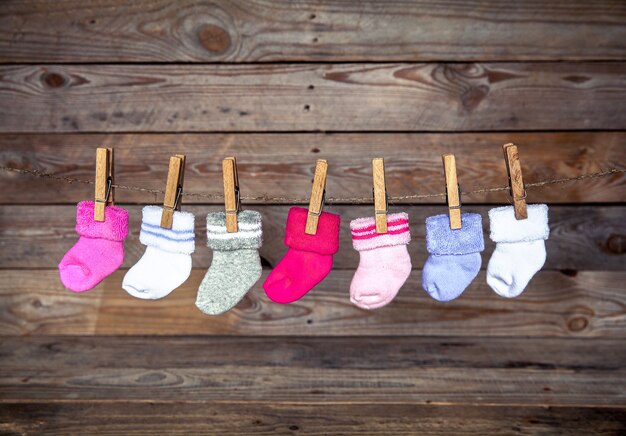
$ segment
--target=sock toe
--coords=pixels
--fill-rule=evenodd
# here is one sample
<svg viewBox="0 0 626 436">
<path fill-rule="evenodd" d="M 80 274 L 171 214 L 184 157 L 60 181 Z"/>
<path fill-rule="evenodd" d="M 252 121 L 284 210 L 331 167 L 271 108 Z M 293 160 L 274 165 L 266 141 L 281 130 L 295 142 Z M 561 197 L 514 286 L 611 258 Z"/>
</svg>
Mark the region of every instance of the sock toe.
<svg viewBox="0 0 626 436">
<path fill-rule="evenodd" d="M 460 290 L 454 288 L 449 285 L 444 285 L 442 286 L 435 282 L 427 286 L 426 289 L 430 296 L 436 300 L 442 302 L 447 302 L 453 300 L 457 298 L 461 295 L 464 290 L 464 288 Z"/>
<path fill-rule="evenodd" d="M 264 284 L 263 287 L 268 297 L 276 303 L 285 304 L 295 301 L 291 296 L 292 292 L 291 292 L 294 282 L 290 277 L 282 274 L 278 277 L 274 277 L 270 282 L 269 278 Z"/>
<path fill-rule="evenodd" d="M 503 297 L 510 298 L 513 296 L 513 276 L 510 274 L 488 275 L 487 276 L 487 283 L 494 291 L 494 292 Z"/>
<path fill-rule="evenodd" d="M 123 282 L 122 287 L 125 291 L 129 293 L 130 295 L 140 299 L 155 299 L 155 297 L 150 294 L 148 287 L 143 285 L 139 283 L 130 284 L 126 282 Z"/>
<path fill-rule="evenodd" d="M 83 264 L 77 263 L 67 263 L 59 266 L 60 276 L 62 283 L 69 289 L 75 292 L 82 292 L 91 289 L 92 286 L 87 282 L 91 272 L 89 268 Z"/>
<path fill-rule="evenodd" d="M 386 299 L 383 294 L 377 294 L 363 295 L 355 295 L 350 298 L 351 302 L 357 306 L 361 308 L 370 310 L 379 308 L 384 306 L 390 302 L 394 298 Z"/>
</svg>

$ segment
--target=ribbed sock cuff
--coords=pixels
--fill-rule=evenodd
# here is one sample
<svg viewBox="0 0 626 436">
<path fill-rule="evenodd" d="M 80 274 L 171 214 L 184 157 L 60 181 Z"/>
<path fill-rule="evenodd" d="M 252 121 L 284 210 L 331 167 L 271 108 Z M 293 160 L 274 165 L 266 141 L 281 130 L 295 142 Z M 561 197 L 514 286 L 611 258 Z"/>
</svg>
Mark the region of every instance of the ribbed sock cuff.
<svg viewBox="0 0 626 436">
<path fill-rule="evenodd" d="M 544 204 L 527 205 L 528 219 L 516 220 L 513 206 L 508 206 L 491 209 L 489 212 L 490 224 L 490 237 L 495 243 L 502 242 L 508 243 L 521 242 L 525 242 L 542 239 L 545 240 L 549 237 L 548 212 L 548 206 Z"/>
<path fill-rule="evenodd" d="M 324 255 L 330 255 L 334 254 L 338 251 L 339 243 L 340 217 L 339 215 L 323 212 L 319 217 L 317 231 L 315 235 L 309 235 L 305 233 L 306 222 L 308 214 L 308 209 L 297 207 L 293 207 L 289 211 L 284 242 L 288 247 L 303 251 L 313 252 Z"/>
<path fill-rule="evenodd" d="M 462 225 L 462 229 L 452 230 L 450 227 L 449 216 L 445 214 L 433 216 L 426 219 L 426 240 L 428 252 L 435 255 L 460 255 L 480 252 L 484 250 L 484 239 L 482 225 L 482 219 L 479 214 L 471 213 L 464 213 L 461 215 Z"/>
<path fill-rule="evenodd" d="M 227 251 L 246 249 L 257 249 L 261 247 L 262 241 L 262 217 L 259 212 L 250 210 L 244 210 L 237 214 L 238 231 L 230 233 L 226 231 L 226 216 L 225 212 L 215 212 L 207 214 L 207 244 L 212 250 Z"/>
<path fill-rule="evenodd" d="M 94 221 L 94 211 L 95 203 L 92 201 L 84 201 L 77 204 L 76 231 L 79 235 L 94 238 L 99 238 L 114 241 L 124 241 L 128 234 L 128 211 L 118 206 L 106 206 L 104 211 L 105 218 L 104 222 Z"/>
<path fill-rule="evenodd" d="M 360 251 L 370 250 L 381 247 L 408 244 L 410 240 L 409 219 L 407 213 L 402 212 L 387 215 L 387 233 L 381 234 L 376 233 L 376 225 L 374 217 L 365 217 L 356 219 L 350 222 L 350 226 L 353 246 L 355 250 Z"/>
<path fill-rule="evenodd" d="M 141 244 L 152 246 L 168 252 L 186 254 L 192 254 L 195 249 L 195 229 L 194 231 L 195 218 L 193 214 L 189 212 L 174 211 L 172 229 L 165 229 L 160 226 L 163 208 L 159 206 L 145 206 L 142 212 L 143 216 L 141 225 L 140 240 Z"/>
</svg>

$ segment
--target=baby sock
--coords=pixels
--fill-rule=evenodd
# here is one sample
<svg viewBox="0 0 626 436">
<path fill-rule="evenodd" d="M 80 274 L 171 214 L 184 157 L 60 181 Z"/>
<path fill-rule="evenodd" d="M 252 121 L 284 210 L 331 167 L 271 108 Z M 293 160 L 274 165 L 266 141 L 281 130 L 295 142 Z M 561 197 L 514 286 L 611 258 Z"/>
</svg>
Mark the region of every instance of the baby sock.
<svg viewBox="0 0 626 436">
<path fill-rule="evenodd" d="M 217 315 L 225 312 L 236 306 L 260 277 L 262 272 L 260 257 L 258 251 L 262 242 L 262 218 L 259 212 L 248 210 L 237 213 L 238 231 L 233 233 L 226 232 L 225 212 L 208 213 L 207 218 L 207 235 L 208 245 L 213 251 L 212 263 L 199 287 L 196 302 L 196 306 L 204 313 L 210 315 Z"/>
<path fill-rule="evenodd" d="M 401 287 L 409 276 L 412 267 L 410 258 L 407 248 L 410 238 L 408 215 L 404 213 L 396 213 L 387 216 L 388 232 L 384 234 L 376 233 L 375 218 L 370 217 L 354 219 L 350 224 L 353 246 L 355 250 L 359 251 L 360 257 L 359 265 L 352 280 L 350 288 L 350 299 L 352 303 L 363 309 L 376 309 L 384 306 L 393 300 Z"/>
<path fill-rule="evenodd" d="M 58 266 L 61 280 L 65 287 L 77 293 L 91 289 L 109 275 L 119 268 L 124 259 L 123 242 L 128 233 L 128 213 L 125 209 L 115 206 L 105 206 L 105 221 L 99 222 L 94 220 L 94 201 L 84 201 L 77 204 L 76 231 L 80 237 L 76 243 L 65 255 Z"/>
<path fill-rule="evenodd" d="M 427 249 L 430 254 L 424 267 L 422 281 L 423 288 L 428 292 L 431 297 L 439 301 L 449 301 L 457 298 L 478 274 L 481 264 L 481 257 L 480 253 L 484 248 L 482 221 L 480 214 L 468 213 L 462 213 L 462 229 L 451 230 L 448 215 L 444 214 L 430 217 L 426 219 L 426 235 Z"/>
<path fill-rule="evenodd" d="M 513 206 L 509 206 L 491 209 L 489 213 L 490 223 L 490 237 L 496 244 L 496 248 L 489 262 L 487 270 L 487 284 L 500 296 L 511 298 L 521 294 L 531 279 L 544 265 L 546 258 L 545 240 L 549 237 L 548 214 L 548 208 L 546 204 L 527 205 L 528 218 L 523 220 L 516 220 Z"/>
<path fill-rule="evenodd" d="M 123 280 L 122 287 L 132 296 L 142 299 L 158 299 L 164 297 L 184 283 L 190 274 L 192 266 L 191 255 L 195 249 L 194 216 L 191 212 L 174 211 L 172 229 L 165 229 L 160 226 L 162 211 L 162 207 L 158 206 L 144 206 L 140 235 L 140 242 L 147 246 L 146 251 L 137 263 L 128 271 Z"/>
<path fill-rule="evenodd" d="M 332 268 L 332 256 L 338 251 L 340 216 L 335 214 L 324 212 L 319 216 L 318 227 L 315 235 L 305 234 L 305 228 L 308 210 L 304 208 L 294 207 L 289 210 L 284 241 L 289 250 L 268 276 L 263 285 L 267 295 L 274 302 L 285 304 L 298 300 L 325 278 Z"/>
</svg>

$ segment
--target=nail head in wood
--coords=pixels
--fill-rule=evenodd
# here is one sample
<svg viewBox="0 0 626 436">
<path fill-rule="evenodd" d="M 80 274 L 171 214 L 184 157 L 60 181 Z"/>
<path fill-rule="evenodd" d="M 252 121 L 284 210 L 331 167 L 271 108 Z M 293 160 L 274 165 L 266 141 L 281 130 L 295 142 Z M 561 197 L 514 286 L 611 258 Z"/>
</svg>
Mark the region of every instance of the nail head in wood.
<svg viewBox="0 0 626 436">
<path fill-rule="evenodd" d="M 377 158 L 372 160 L 375 212 L 376 233 L 380 234 L 384 234 L 388 232 L 387 216 L 388 210 L 385 175 L 384 162 L 384 158 Z"/>
<path fill-rule="evenodd" d="M 521 164 L 519 158 L 517 146 L 511 143 L 503 145 L 503 149 L 509 181 L 510 189 L 510 193 L 513 198 L 513 202 L 516 220 L 528 219 L 526 200 L 526 193 L 521 168 Z"/>
<path fill-rule="evenodd" d="M 316 160 L 316 165 L 314 178 L 305 229 L 305 233 L 311 235 L 316 235 L 318 223 L 323 207 L 324 195 L 327 172 L 327 160 Z"/>
<path fill-rule="evenodd" d="M 95 195 L 94 212 L 94 220 L 100 222 L 105 221 L 105 206 L 114 204 L 113 173 L 113 148 L 97 148 L 96 157 Z"/>
<path fill-rule="evenodd" d="M 442 155 L 446 185 L 447 200 L 451 230 L 461 229 L 462 225 L 461 218 L 461 212 L 460 195 L 456 169 L 455 155 L 451 154 Z"/>
<path fill-rule="evenodd" d="M 163 208 L 161 219 L 161 228 L 172 229 L 174 211 L 181 209 L 181 198 L 184 181 L 185 155 L 175 155 L 170 158 Z"/>
<path fill-rule="evenodd" d="M 231 233 L 238 231 L 237 216 L 239 209 L 239 187 L 236 161 L 235 157 L 227 157 L 222 162 L 223 178 L 226 221 L 226 230 Z"/>
</svg>

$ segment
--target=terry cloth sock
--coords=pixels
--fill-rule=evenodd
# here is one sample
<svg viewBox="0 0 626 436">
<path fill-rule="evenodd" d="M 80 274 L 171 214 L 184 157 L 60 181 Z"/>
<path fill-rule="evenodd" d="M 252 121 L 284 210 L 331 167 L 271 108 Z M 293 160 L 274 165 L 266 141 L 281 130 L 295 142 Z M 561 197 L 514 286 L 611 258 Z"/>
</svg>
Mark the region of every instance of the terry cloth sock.
<svg viewBox="0 0 626 436">
<path fill-rule="evenodd" d="M 145 253 L 135 265 L 128 271 L 123 280 L 122 286 L 130 295 L 142 299 L 158 299 L 166 296 L 185 282 L 190 274 L 192 266 L 191 255 L 195 249 L 194 216 L 191 212 L 174 211 L 172 229 L 165 229 L 160 226 L 162 211 L 162 206 L 145 206 L 143 210 L 143 215 L 140 234 L 140 242 L 147 246 Z"/>
<path fill-rule="evenodd" d="M 233 233 L 226 232 L 225 212 L 208 213 L 207 218 L 207 235 L 208 245 L 213 251 L 212 263 L 202 282 L 199 287 L 196 302 L 196 306 L 207 315 L 216 315 L 221 314 L 236 306 L 260 277 L 262 272 L 260 257 L 258 251 L 262 243 L 262 218 L 259 212 L 248 210 L 237 213 L 238 231 Z"/>
<path fill-rule="evenodd" d="M 457 298 L 478 274 L 481 264 L 481 257 L 480 252 L 484 250 L 484 242 L 481 215 L 472 213 L 463 213 L 461 217 L 462 221 L 462 229 L 451 230 L 448 215 L 444 214 L 430 217 L 426 219 L 426 235 L 427 249 L 430 254 L 424 267 L 422 281 L 423 287 L 431 297 L 439 301 L 449 301 Z"/>
<path fill-rule="evenodd" d="M 94 221 L 94 201 L 84 201 L 77 204 L 76 231 L 80 237 L 76 243 L 65 255 L 58 266 L 61 280 L 65 287 L 77 293 L 91 289 L 121 266 L 124 259 L 123 242 L 128 234 L 128 213 L 125 209 L 115 206 L 105 206 L 105 222 Z"/>
<path fill-rule="evenodd" d="M 339 245 L 340 215 L 324 212 L 319 216 L 318 227 L 315 235 L 309 235 L 305 233 L 305 228 L 308 210 L 304 208 L 294 207 L 289 210 L 284 241 L 289 250 L 268 276 L 263 285 L 267 295 L 274 302 L 285 304 L 293 302 L 301 298 L 326 277 L 332 268 L 333 256 L 338 250 Z"/>
<path fill-rule="evenodd" d="M 350 286 L 350 299 L 352 303 L 363 309 L 376 309 L 384 306 L 393 300 L 401 287 L 409 276 L 412 267 L 407 245 L 410 241 L 409 219 L 407 213 L 396 213 L 387 216 L 388 232 L 384 234 L 376 233 L 375 218 L 371 217 L 354 219 L 350 224 L 353 246 L 360 254 L 360 261 Z"/>
<path fill-rule="evenodd" d="M 548 214 L 548 208 L 546 204 L 527 205 L 528 218 L 523 220 L 516 220 L 513 206 L 509 206 L 491 209 L 489 213 L 490 223 L 490 237 L 496 244 L 496 248 L 489 262 L 487 270 L 487 284 L 500 296 L 511 298 L 521 294 L 531 279 L 544 265 L 546 258 L 545 240 L 549 237 Z"/>
</svg>

